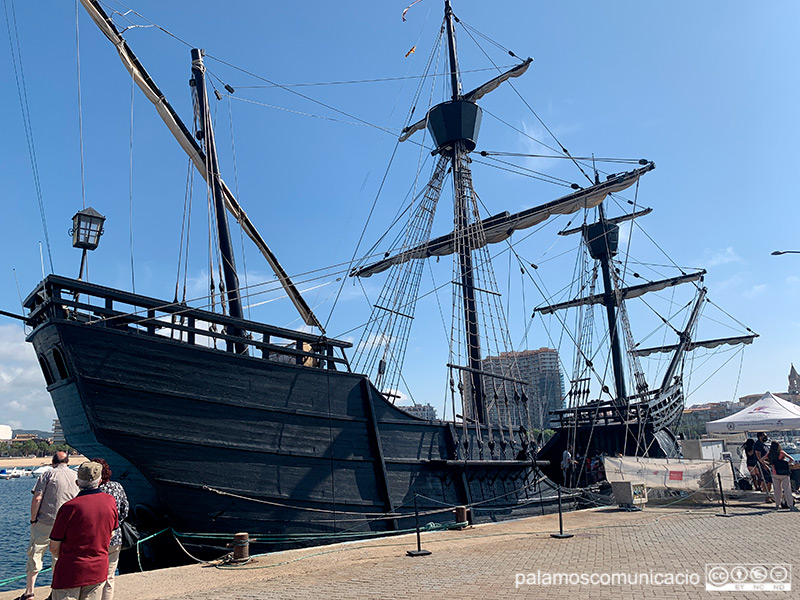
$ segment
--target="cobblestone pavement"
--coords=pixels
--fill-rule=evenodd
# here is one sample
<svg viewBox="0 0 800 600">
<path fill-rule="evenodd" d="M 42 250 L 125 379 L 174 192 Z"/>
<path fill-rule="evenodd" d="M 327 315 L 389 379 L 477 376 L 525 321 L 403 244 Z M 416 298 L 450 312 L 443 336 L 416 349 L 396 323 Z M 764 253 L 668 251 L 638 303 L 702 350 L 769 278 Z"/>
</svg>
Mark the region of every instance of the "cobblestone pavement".
<svg viewBox="0 0 800 600">
<path fill-rule="evenodd" d="M 409 536 L 278 553 L 256 558 L 246 566 L 226 569 L 198 565 L 118 577 L 116 600 L 196 600 L 276 598 L 292 599 L 309 598 L 439 598 L 456 599 L 524 597 L 631 600 L 645 598 L 673 599 L 720 598 L 727 600 L 800 597 L 800 582 L 797 571 L 790 576 L 792 592 L 738 591 L 706 591 L 706 563 L 766 564 L 793 563 L 800 534 L 800 514 L 773 510 L 767 503 L 731 507 L 732 518 L 719 518 L 717 507 L 649 507 L 641 512 L 628 513 L 611 508 L 565 513 L 565 529 L 575 534 L 571 539 L 552 539 L 549 534 L 559 527 L 556 514 L 476 527 L 465 530 L 423 534 L 422 545 L 433 553 L 425 557 L 406 557 L 406 550 L 415 549 L 415 537 Z M 603 585 L 603 573 L 628 575 L 647 574 L 652 578 L 662 574 L 662 584 L 624 584 L 618 581 Z M 555 572 L 599 577 L 600 584 L 565 583 L 545 585 L 542 577 Z M 685 581 L 663 583 L 670 576 L 682 575 Z M 10 600 L 16 594 L 0 592 L 0 600 Z M 533 573 L 543 584 L 527 583 Z M 37 591 L 37 597 L 46 597 L 46 588 Z"/>
</svg>

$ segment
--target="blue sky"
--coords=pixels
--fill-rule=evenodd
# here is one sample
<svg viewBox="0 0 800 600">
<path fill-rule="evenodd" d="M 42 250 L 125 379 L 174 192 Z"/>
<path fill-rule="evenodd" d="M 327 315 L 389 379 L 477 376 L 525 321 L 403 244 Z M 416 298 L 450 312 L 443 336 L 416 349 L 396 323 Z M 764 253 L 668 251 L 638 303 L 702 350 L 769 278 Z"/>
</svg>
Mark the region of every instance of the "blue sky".
<svg viewBox="0 0 800 600">
<path fill-rule="evenodd" d="M 798 5 L 793 2 L 636 3 L 579 1 L 567 3 L 454 0 L 454 11 L 467 24 L 534 63 L 513 85 L 572 154 L 652 159 L 658 168 L 642 180 L 637 202 L 655 209 L 641 224 L 678 265 L 708 268 L 709 298 L 762 336 L 690 396 L 689 403 L 734 399 L 735 395 L 785 390 L 790 363 L 797 358 L 800 256 L 769 256 L 773 249 L 797 249 L 797 196 L 791 176 L 791 149 L 800 135 L 797 116 Z M 214 102 L 223 176 L 290 274 L 305 282 L 304 272 L 350 260 L 394 147 L 395 133 L 403 126 L 419 80 L 405 78 L 421 74 L 443 14 L 440 0 L 422 0 L 400 21 L 406 2 L 227 2 L 131 1 L 130 7 L 176 36 L 149 26 L 126 31 L 128 41 L 185 122 L 191 119 L 189 45 L 206 48 L 211 74 L 236 88 L 235 99 Z M 90 260 L 90 281 L 131 289 L 131 235 L 137 293 L 172 298 L 187 173 L 185 156 L 137 88 L 131 107 L 131 83 L 112 47 L 80 9 L 79 15 L 81 84 L 86 202 L 108 217 L 106 236 Z M 10 53 L 20 51 L 55 272 L 77 276 L 80 255 L 69 245 L 70 218 L 81 206 L 75 8 L 72 2 L 7 0 L 6 15 L 14 8 L 17 27 L 0 47 L 4 141 L 0 151 L 4 189 L 4 235 L 0 237 L 0 309 L 20 312 L 15 273 L 24 297 L 41 278 L 39 243 L 44 240 Z M 54 412 L 20 324 L 0 321 L 0 422 L 17 427 L 49 429 Z M 519 131 L 552 144 L 537 119 L 507 85 L 486 97 L 479 149 L 526 153 L 543 150 Z M 415 400 L 441 405 L 444 361 L 441 319 L 420 317 L 409 346 L 408 370 Z M 564 195 L 564 189 L 475 164 L 475 187 L 490 212 L 519 210 Z M 371 246 L 411 189 L 421 152 L 408 142 L 400 148 L 364 240 Z M 554 236 L 567 220 L 563 218 L 532 237 L 520 253 L 540 266 L 538 273 L 554 292 L 572 265 L 555 259 L 575 241 Z M 498 265 L 501 291 L 510 290 L 512 335 L 517 348 L 554 345 L 559 337 L 536 323 L 524 334 L 536 291 L 521 292 Z M 357 339 L 352 329 L 367 318 L 369 308 L 358 287 L 347 281 L 328 326 L 329 334 Z M 204 294 L 204 221 L 194 221 L 190 296 Z M 311 303 L 326 320 L 338 283 L 335 275 L 301 285 Z M 293 328 L 300 327 L 288 301 L 278 300 L 252 310 L 253 318 Z M 463 70 L 493 66 L 462 28 L 457 33 Z M 215 58 L 283 85 L 393 78 L 373 83 L 291 87 L 319 103 L 271 86 Z M 251 247 L 244 251 L 249 284 L 272 279 L 267 266 Z M 578 174 L 561 161 L 529 160 L 520 164 L 579 182 Z M 725 353 L 703 364 L 693 382 L 699 384 L 731 356 Z M 507 68 L 515 62 L 481 38 L 477 38 L 495 63 Z M 486 71 L 464 73 L 467 90 L 493 75 Z M 205 210 L 203 188 L 194 186 L 197 214 Z M 381 282 L 377 275 L 364 283 L 373 298 Z M 424 114 L 431 89 L 426 87 L 416 115 Z M 657 262 L 660 250 L 652 246 L 642 260 Z M 446 232 L 448 218 L 437 220 L 437 234 Z M 710 335 L 731 335 L 711 322 Z M 631 241 L 648 243 L 637 227 Z M 106 0 L 106 6 L 125 12 L 123 4 Z M 434 104 L 444 98 L 438 86 L 432 97 Z"/>
</svg>

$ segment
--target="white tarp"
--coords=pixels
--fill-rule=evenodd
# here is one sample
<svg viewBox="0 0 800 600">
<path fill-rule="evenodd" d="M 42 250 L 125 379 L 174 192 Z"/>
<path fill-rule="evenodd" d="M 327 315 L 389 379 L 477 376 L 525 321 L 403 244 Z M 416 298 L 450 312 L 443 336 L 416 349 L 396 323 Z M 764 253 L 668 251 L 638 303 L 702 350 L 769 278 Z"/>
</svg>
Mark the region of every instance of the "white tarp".
<svg viewBox="0 0 800 600">
<path fill-rule="evenodd" d="M 710 433 L 724 433 L 791 430 L 800 429 L 800 406 L 794 404 L 767 392 L 760 400 L 740 411 L 722 419 L 706 423 L 706 430 Z"/>
<path fill-rule="evenodd" d="M 705 460 L 669 459 L 634 457 L 604 457 L 605 474 L 608 482 L 621 481 L 642 482 L 650 489 L 662 489 L 692 491 L 703 489 L 718 489 L 717 480 L 717 472 L 722 476 L 723 489 L 732 489 L 734 485 L 730 463 L 726 460 Z"/>
</svg>

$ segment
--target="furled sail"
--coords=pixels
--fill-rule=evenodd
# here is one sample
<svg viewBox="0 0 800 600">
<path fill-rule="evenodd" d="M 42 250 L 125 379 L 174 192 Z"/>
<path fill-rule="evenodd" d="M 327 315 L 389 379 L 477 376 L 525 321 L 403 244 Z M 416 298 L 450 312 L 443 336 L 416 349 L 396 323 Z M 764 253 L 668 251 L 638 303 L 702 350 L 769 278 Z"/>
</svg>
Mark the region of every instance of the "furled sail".
<svg viewBox="0 0 800 600">
<path fill-rule="evenodd" d="M 533 59 L 528 57 L 524 62 L 485 83 L 467 94 L 463 95 L 462 99 L 473 102 L 481 98 L 498 87 L 507 80 L 514 77 L 518 77 L 525 73 Z M 424 118 L 411 125 L 404 128 L 399 139 L 401 142 L 406 140 L 414 133 L 425 128 L 428 120 L 428 114 Z"/>
<path fill-rule="evenodd" d="M 759 335 L 755 334 L 750 335 L 720 338 L 702 341 L 692 341 L 686 346 L 686 351 L 691 351 L 700 348 L 705 348 L 712 349 L 724 345 L 750 344 Z M 678 349 L 678 345 L 663 346 L 631 350 L 630 353 L 637 356 L 644 357 L 656 353 L 671 353 Z"/>
<path fill-rule="evenodd" d="M 83 6 L 92 19 L 107 38 L 114 44 L 123 63 L 137 85 L 156 109 L 159 115 L 204 179 L 208 180 L 205 156 L 202 150 L 155 83 L 117 30 L 113 22 L 95 0 L 80 0 Z M 307 325 L 317 327 L 324 333 L 323 327 L 284 270 L 226 184 L 220 180 L 226 207 L 240 224 L 243 230 L 259 249 L 281 283 L 285 291 Z"/>
<path fill-rule="evenodd" d="M 518 77 L 525 73 L 533 60 L 529 57 L 519 65 L 494 78 L 464 95 L 463 99 L 469 101 L 476 101 L 495 89 L 508 79 Z"/>
<path fill-rule="evenodd" d="M 647 208 L 640 211 L 611 218 L 606 218 L 605 220 L 607 224 L 617 224 L 638 218 L 650 214 L 653 209 L 651 208 Z M 583 232 L 584 226 L 573 228 L 558 232 L 559 235 L 564 236 L 570 235 L 576 233 Z"/>
<path fill-rule="evenodd" d="M 498 243 L 508 238 L 516 231 L 534 226 L 557 214 L 570 214 L 584 208 L 591 208 L 600 204 L 608 194 L 619 192 L 635 184 L 643 174 L 655 168 L 655 164 L 651 161 L 646 165 L 628 172 L 611 176 L 604 182 L 577 191 L 554 201 L 513 214 L 505 212 L 481 221 L 479 225 L 472 225 L 466 234 L 468 239 L 475 240 L 479 238 L 473 234 L 478 227 L 483 229 L 486 243 Z M 383 271 L 396 264 L 400 264 L 411 260 L 453 254 L 455 247 L 455 235 L 451 232 L 405 251 L 353 271 L 350 276 L 368 277 Z"/>
<path fill-rule="evenodd" d="M 667 279 L 651 282 L 644 284 L 620 289 L 620 295 L 623 300 L 639 297 L 649 292 L 661 290 L 677 285 L 700 280 L 706 273 L 705 269 L 695 273 L 687 274 Z M 597 304 L 604 304 L 604 294 L 595 294 L 584 298 L 579 298 L 561 303 L 535 308 L 534 313 L 538 312 L 544 314 L 549 314 L 559 310 L 579 306 Z"/>
</svg>

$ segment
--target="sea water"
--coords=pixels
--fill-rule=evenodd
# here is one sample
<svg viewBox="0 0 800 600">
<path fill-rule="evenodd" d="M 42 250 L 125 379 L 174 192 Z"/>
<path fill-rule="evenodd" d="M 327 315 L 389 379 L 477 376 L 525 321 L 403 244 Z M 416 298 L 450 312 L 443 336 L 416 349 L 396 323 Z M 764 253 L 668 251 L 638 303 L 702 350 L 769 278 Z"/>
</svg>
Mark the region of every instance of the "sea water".
<svg viewBox="0 0 800 600">
<path fill-rule="evenodd" d="M 8 480 L 0 480 L 0 581 L 17 576 L 25 575 L 25 570 L 30 532 L 29 520 L 30 516 L 31 491 L 36 481 L 34 477 L 21 477 Z M 0 587 L 0 592 L 24 588 L 26 583 L 24 578 Z M 49 585 L 51 581 L 51 571 L 38 575 L 36 585 Z M 49 568 L 51 559 L 49 552 L 45 552 L 44 566 Z"/>
</svg>

